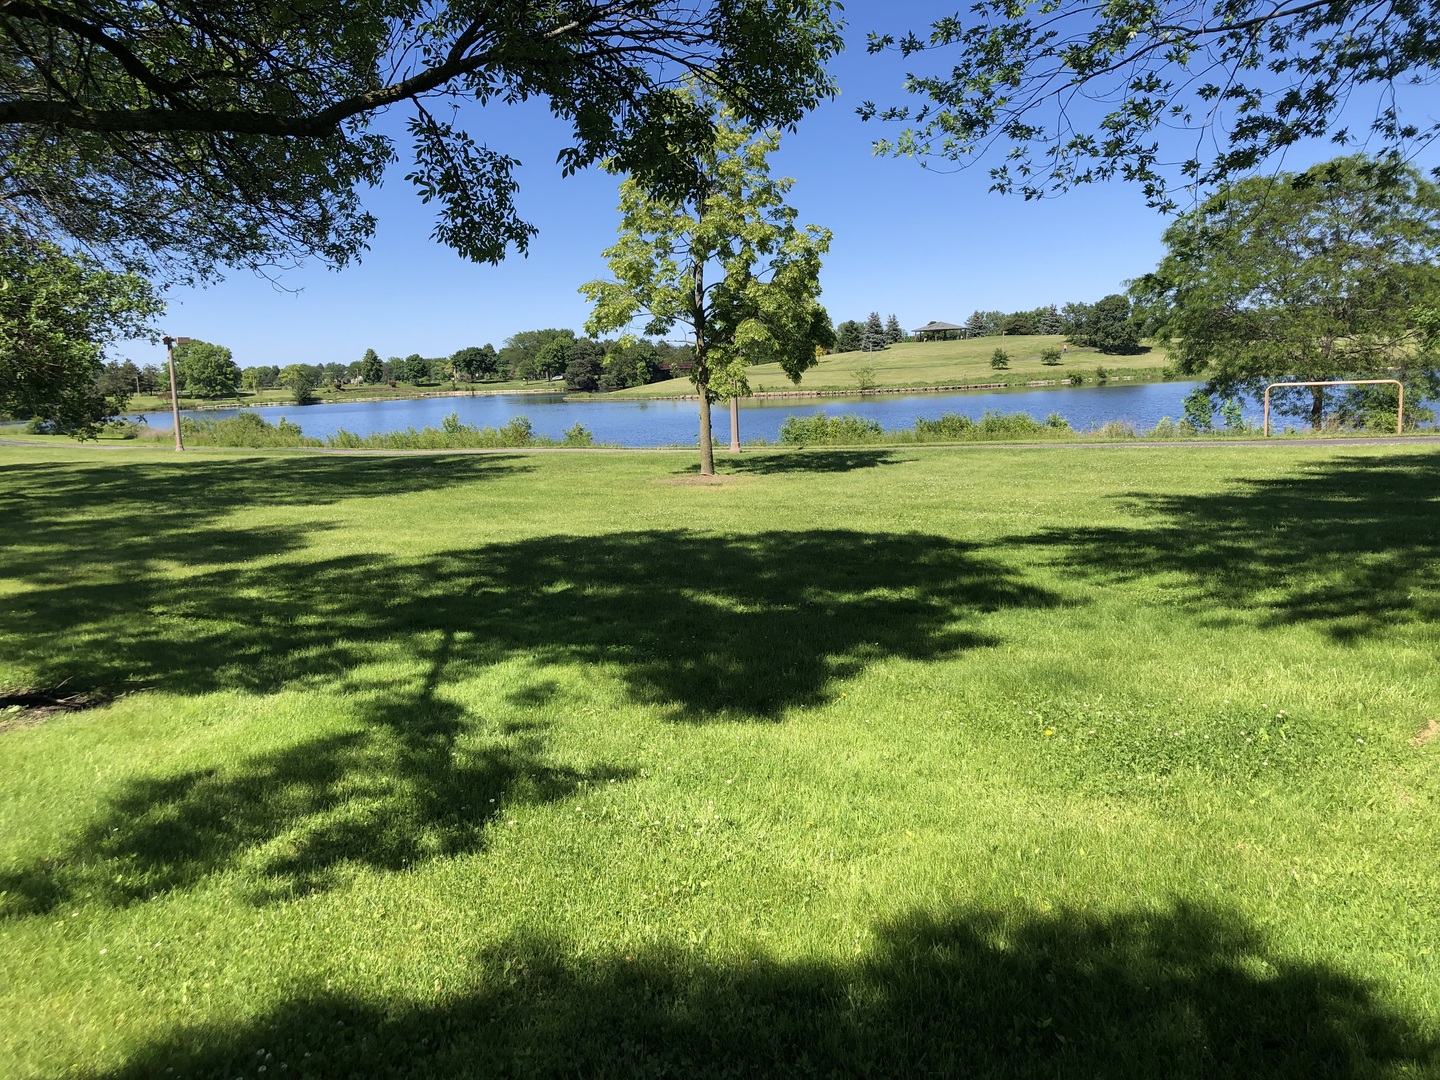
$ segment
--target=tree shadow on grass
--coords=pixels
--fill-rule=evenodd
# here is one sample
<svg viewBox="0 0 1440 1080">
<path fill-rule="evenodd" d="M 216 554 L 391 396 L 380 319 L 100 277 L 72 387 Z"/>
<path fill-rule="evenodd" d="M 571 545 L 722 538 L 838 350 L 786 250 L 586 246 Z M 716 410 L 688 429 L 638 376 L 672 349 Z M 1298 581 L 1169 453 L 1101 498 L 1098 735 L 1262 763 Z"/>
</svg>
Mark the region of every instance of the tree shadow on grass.
<svg viewBox="0 0 1440 1080">
<path fill-rule="evenodd" d="M 418 459 L 394 457 L 335 459 L 299 456 L 196 458 L 179 456 L 172 462 L 25 462 L 0 465 L 0 562 L 11 579 L 42 582 L 72 580 L 95 568 L 131 575 L 144 573 L 151 562 L 210 563 L 236 562 L 283 553 L 301 546 L 308 532 L 325 526 L 238 529 L 224 519 L 229 513 L 254 507 L 316 507 L 353 499 L 435 490 L 497 478 L 529 468 L 520 457 L 505 455 L 461 455 Z"/>
<path fill-rule="evenodd" d="M 130 682 L 182 694 L 236 689 L 264 693 L 300 686 L 336 691 L 391 691 L 389 683 L 370 684 L 361 670 L 369 661 L 427 655 L 437 633 L 452 642 L 444 667 L 486 665 L 519 655 L 539 664 L 594 663 L 619 676 L 636 702 L 657 706 L 674 720 L 777 719 L 788 709 L 827 701 L 835 681 L 854 675 L 872 660 L 893 655 L 927 660 L 995 642 L 973 625 L 977 615 L 1002 608 L 1048 606 L 1057 599 L 967 545 L 942 536 L 822 530 L 717 537 L 676 530 L 536 538 L 411 560 L 371 556 L 221 567 L 176 579 L 61 582 L 16 596 L 15 617 L 48 685 L 69 678 L 105 686 Z"/>
<path fill-rule="evenodd" d="M 851 961 L 778 961 L 758 955 L 713 965 L 701 954 L 661 950 L 579 959 L 557 941 L 521 937 L 482 953 L 466 987 L 453 989 L 440 1004 L 372 1001 L 304 990 L 253 1021 L 184 1030 L 138 1051 L 109 1080 L 145 1077 L 330 1076 L 457 1077 L 501 1076 L 676 1077 L 803 1076 L 1086 1078 L 1220 1077 L 1355 1078 L 1382 1075 L 1432 1075 L 1440 1060 L 1433 1032 L 1382 1003 L 1373 987 L 1326 964 L 1280 956 L 1236 912 L 1177 904 L 1167 910 L 1098 915 L 1073 910 L 1049 914 L 954 910 L 941 915 L 918 912 L 877 927 L 872 951 Z"/>
<path fill-rule="evenodd" d="M 717 454 L 717 472 L 721 475 L 774 475 L 792 473 L 840 473 L 903 463 L 907 459 L 888 449 L 847 449 L 837 450 L 815 449 L 790 449 L 747 452 L 741 455 Z M 681 474 L 698 475 L 699 465 L 695 464 L 680 470 Z"/>
<path fill-rule="evenodd" d="M 1274 479 L 1244 480 L 1227 490 L 1210 494 L 1127 494 L 1126 509 L 1147 519 L 1142 525 L 1045 531 L 1009 539 L 1013 543 L 1053 548 L 1061 564 L 1114 582 L 1174 577 L 1183 582 L 1183 601 L 1207 619 L 1224 624 L 1245 617 L 1263 626 L 1310 624 L 1341 643 L 1379 634 L 1399 624 L 1440 623 L 1440 457 L 1431 455 L 1399 459 L 1353 458 L 1306 466 L 1298 474 Z"/>
<path fill-rule="evenodd" d="M 547 762 L 543 730 L 516 727 L 507 750 L 464 751 L 463 736 L 479 723 L 446 696 L 446 687 L 492 664 L 519 658 L 529 666 L 531 685 L 507 689 L 502 708 L 553 708 L 557 668 L 580 664 L 661 718 L 677 722 L 778 721 L 791 709 L 825 703 L 868 664 L 891 656 L 931 661 L 995 643 L 973 624 L 987 610 L 1057 602 L 965 545 L 943 537 L 831 531 L 716 537 L 678 531 L 543 537 L 408 561 L 391 558 L 296 560 L 191 573 L 178 579 L 59 583 L 18 595 L 16 618 L 36 656 L 56 658 L 44 677 L 107 684 L 130 679 L 175 695 L 307 688 L 324 693 L 359 726 L 360 732 L 316 737 L 228 768 L 131 779 L 70 849 L 0 876 L 5 915 L 32 914 L 79 895 L 128 904 L 225 869 L 243 867 L 277 895 L 325 887 L 347 864 L 386 870 L 482 847 L 489 817 L 507 802 L 561 799 L 589 781 L 627 775 L 619 766 L 583 773 Z"/>
</svg>

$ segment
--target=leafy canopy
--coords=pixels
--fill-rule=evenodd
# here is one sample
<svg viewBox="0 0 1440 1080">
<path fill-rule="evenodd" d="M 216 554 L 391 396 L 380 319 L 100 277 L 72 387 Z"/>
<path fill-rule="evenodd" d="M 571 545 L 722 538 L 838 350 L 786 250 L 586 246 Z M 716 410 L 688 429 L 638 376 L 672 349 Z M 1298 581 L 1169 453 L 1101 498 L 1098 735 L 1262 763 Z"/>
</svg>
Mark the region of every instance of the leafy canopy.
<svg viewBox="0 0 1440 1080">
<path fill-rule="evenodd" d="M 150 322 L 163 309 L 147 282 L 134 275 L 109 272 L 83 257 L 65 253 L 54 244 L 24 244 L 13 234 L 0 228 L 0 415 L 46 420 L 85 439 L 96 435 L 104 421 L 123 411 L 133 387 L 118 379 L 102 389 L 96 385 L 104 370 L 104 346 L 113 341 L 150 334 Z"/>
<path fill-rule="evenodd" d="M 1167 253 L 1157 269 L 1132 286 L 1153 335 L 1168 340 L 1171 356 L 1181 373 L 1207 377 L 1212 393 L 1255 392 L 1269 381 L 1338 379 L 1390 375 L 1435 388 L 1440 342 L 1440 189 L 1411 169 L 1383 178 L 1367 158 L 1347 156 L 1300 173 L 1248 179 L 1229 186 L 1174 222 L 1164 235 Z M 1318 392 L 1301 395 L 1317 425 L 1323 396 Z"/>
<path fill-rule="evenodd" d="M 0 223 L 31 241 L 79 245 L 111 265 L 182 280 L 213 276 L 222 265 L 260 269 L 309 256 L 339 267 L 363 251 L 375 225 L 360 203 L 358 189 L 378 183 L 397 154 L 392 138 L 371 128 L 379 113 L 404 105 L 410 162 L 407 178 L 437 210 L 433 237 L 474 261 L 497 262 L 512 248 L 523 252 L 535 230 L 517 213 L 515 159 L 474 135 L 478 107 L 542 97 L 574 136 L 560 160 L 567 173 L 606 158 L 659 190 L 682 191 L 691 179 L 671 150 L 702 148 L 710 138 L 709 118 L 680 87 L 682 78 L 699 78 L 748 121 L 790 125 L 833 89 L 823 64 L 841 45 L 828 0 L 670 0 L 512 2 L 508 0 L 305 0 L 282 4 L 186 0 L 8 0 L 0 6 Z"/>
<path fill-rule="evenodd" d="M 1267 0 L 1146 0 L 1089 5 L 1046 0 L 982 0 L 971 7 L 969 24 L 958 15 L 937 20 L 926 37 L 871 34 L 870 52 L 898 49 L 905 57 L 937 52 L 953 63 L 946 73 L 909 75 L 906 89 L 927 100 L 920 106 L 862 104 L 859 114 L 906 125 L 897 137 L 876 142 L 878 151 L 965 165 L 994 148 L 1002 160 L 990 170 L 994 190 L 1036 198 L 1080 184 L 1119 177 L 1141 183 L 1150 204 L 1171 210 L 1173 172 L 1207 189 L 1241 175 L 1301 139 L 1327 137 L 1342 145 L 1362 138 L 1393 163 L 1440 133 L 1440 121 L 1407 118 L 1402 108 L 1405 84 L 1434 86 L 1440 57 L 1440 10 L 1427 0 L 1384 0 L 1370 5 L 1324 0 L 1272 3 Z M 1351 132 L 1340 115 L 1352 99 L 1377 101 L 1366 131 Z M 1184 157 L 1167 162 L 1171 142 Z"/>
<path fill-rule="evenodd" d="M 718 112 L 712 144 L 690 160 L 699 182 L 685 200 L 654 196 L 635 176 L 621 182 L 621 236 L 604 254 L 614 279 L 590 281 L 579 290 L 595 305 L 585 330 L 592 335 L 625 329 L 643 318 L 645 333 L 661 337 L 682 324 L 694 342 L 694 364 L 689 375 L 701 394 L 701 473 L 713 473 L 708 405 L 717 400 L 750 395 L 746 366 L 775 361 L 794 382 L 817 362 L 816 347 L 835 344 L 828 315 L 818 303 L 820 260 L 828 249 L 832 233 L 818 226 L 796 227 L 796 211 L 783 200 L 794 181 L 770 176 L 767 158 L 778 147 L 778 131 L 759 131 L 723 106 Z"/>
<path fill-rule="evenodd" d="M 232 351 L 227 347 L 196 339 L 173 346 L 177 377 L 182 392 L 193 397 L 209 398 L 233 395 L 241 382 L 241 373 L 234 361 Z"/>
</svg>

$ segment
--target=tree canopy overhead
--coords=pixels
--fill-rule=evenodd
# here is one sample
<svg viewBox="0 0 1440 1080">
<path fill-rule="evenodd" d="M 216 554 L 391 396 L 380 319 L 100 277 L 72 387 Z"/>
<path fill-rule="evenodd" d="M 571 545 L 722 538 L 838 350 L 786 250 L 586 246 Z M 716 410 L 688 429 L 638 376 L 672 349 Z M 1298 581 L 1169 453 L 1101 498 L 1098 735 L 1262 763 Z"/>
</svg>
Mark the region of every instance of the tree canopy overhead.
<svg viewBox="0 0 1440 1080">
<path fill-rule="evenodd" d="M 870 52 L 897 48 L 906 56 L 935 52 L 954 64 L 947 73 L 911 74 L 906 88 L 927 100 L 923 105 L 882 107 L 866 101 L 860 114 L 905 124 L 902 134 L 876 143 L 880 151 L 966 165 L 993 147 L 1002 160 L 990 169 L 994 189 L 1036 198 L 1079 184 L 1119 177 L 1139 182 L 1152 205 L 1172 209 L 1174 175 L 1206 188 L 1239 176 L 1301 139 L 1327 137 L 1343 145 L 1364 140 L 1376 156 L 1403 155 L 1440 134 L 1440 122 L 1403 115 L 1401 92 L 1407 84 L 1431 86 L 1440 78 L 1440 10 L 1428 0 L 1382 0 L 1368 5 L 1336 0 L 1152 0 L 1094 5 L 1045 0 L 979 0 L 966 20 L 958 15 L 937 20 L 928 35 L 871 35 Z M 1375 105 L 1359 131 L 1346 127 L 1346 106 L 1373 95 Z"/>
<path fill-rule="evenodd" d="M 1434 395 L 1440 383 L 1440 189 L 1410 169 L 1383 183 L 1363 158 L 1345 157 L 1297 174 L 1248 179 L 1224 188 L 1193 211 L 1180 216 L 1163 236 L 1168 253 L 1157 269 L 1131 287 L 1149 318 L 1152 335 L 1170 342 L 1170 355 L 1181 373 L 1206 378 L 1213 393 L 1258 392 L 1268 381 L 1396 377 Z M 1317 427 L 1323 418 L 1323 390 L 1285 391 L 1281 409 L 1303 412 Z"/>
<path fill-rule="evenodd" d="M 659 191 L 684 191 L 692 180 L 674 146 L 704 149 L 711 139 L 711 119 L 680 86 L 685 77 L 698 79 L 749 123 L 789 125 L 834 89 L 823 65 L 841 47 L 829 0 L 365 0 L 252 3 L 241 0 L 5 0 L 0 5 L 0 225 L 28 239 L 80 246 L 114 266 L 184 280 L 212 276 L 223 266 L 261 268 L 311 256 L 341 266 L 362 251 L 375 225 L 356 194 L 398 156 L 390 138 L 371 129 L 375 115 L 394 106 L 407 107 L 412 185 L 438 208 L 433 236 L 471 260 L 497 262 L 512 248 L 523 252 L 535 230 L 517 212 L 514 159 L 464 127 L 474 112 L 451 104 L 488 105 L 542 97 L 574 134 L 560 161 L 567 173 L 606 158 Z"/>
</svg>

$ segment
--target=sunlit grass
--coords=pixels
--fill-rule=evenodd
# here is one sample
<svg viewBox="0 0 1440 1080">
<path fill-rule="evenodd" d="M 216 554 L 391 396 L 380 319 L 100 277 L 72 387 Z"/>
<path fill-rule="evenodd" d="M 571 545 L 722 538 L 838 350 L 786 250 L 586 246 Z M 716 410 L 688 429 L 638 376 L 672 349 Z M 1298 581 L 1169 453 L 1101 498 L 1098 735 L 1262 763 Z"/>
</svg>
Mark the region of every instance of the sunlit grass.
<svg viewBox="0 0 1440 1080">
<path fill-rule="evenodd" d="M 776 364 L 756 365 L 746 371 L 752 389 L 759 392 L 839 390 L 852 392 L 860 388 L 856 373 L 863 367 L 872 367 L 875 388 L 916 388 L 982 383 L 1024 386 L 1028 381 L 1064 379 L 1071 369 L 1082 372 L 1088 385 L 1096 383 L 1095 368 L 1104 366 L 1110 379 L 1129 377 L 1154 379 L 1169 361 L 1163 348 L 1151 347 L 1136 355 L 1104 355 L 1094 349 L 1068 345 L 1062 335 L 1027 335 L 935 342 L 898 344 L 877 352 L 850 352 L 828 355 L 804 375 L 797 387 Z M 622 396 L 666 396 L 695 393 L 692 382 L 682 378 L 617 392 Z M 1059 366 L 1043 365 L 1040 355 L 1042 348 L 1068 348 Z M 1009 354 L 1009 368 L 998 372 L 989 365 L 995 349 L 1002 348 Z"/>
<path fill-rule="evenodd" d="M 1440 456 L 1426 450 L 1288 446 L 1253 449 L 839 450 L 722 458 L 720 483 L 695 483 L 693 453 L 341 459 L 253 452 L 0 449 L 0 686 L 106 690 L 113 704 L 0 732 L 0 1005 L 5 1076 L 556 1075 L 819 1074 L 1065 1076 L 1428 1076 L 1440 1067 L 1440 949 L 1430 902 L 1440 884 L 1440 740 L 1411 744 L 1440 711 Z"/>
</svg>

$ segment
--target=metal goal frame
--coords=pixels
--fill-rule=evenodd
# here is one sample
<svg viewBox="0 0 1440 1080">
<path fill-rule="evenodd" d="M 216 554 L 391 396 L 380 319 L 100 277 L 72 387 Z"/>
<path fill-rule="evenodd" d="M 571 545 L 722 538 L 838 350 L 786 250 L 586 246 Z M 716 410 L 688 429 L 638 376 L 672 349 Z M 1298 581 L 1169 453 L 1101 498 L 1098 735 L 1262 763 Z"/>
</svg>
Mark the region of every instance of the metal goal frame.
<svg viewBox="0 0 1440 1080">
<path fill-rule="evenodd" d="M 1363 379 L 1361 380 L 1335 380 L 1268 383 L 1264 392 L 1264 416 L 1263 437 L 1268 438 L 1270 425 L 1270 391 L 1275 388 L 1315 387 L 1320 386 L 1393 384 L 1399 390 L 1396 434 L 1401 435 L 1403 426 L 1404 384 L 1398 379 Z"/>
</svg>

